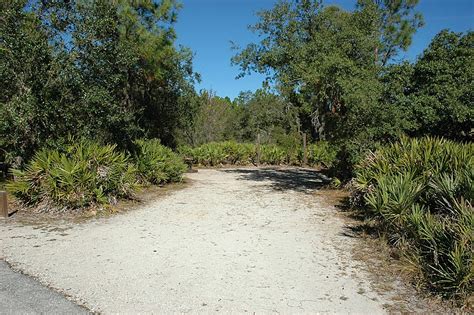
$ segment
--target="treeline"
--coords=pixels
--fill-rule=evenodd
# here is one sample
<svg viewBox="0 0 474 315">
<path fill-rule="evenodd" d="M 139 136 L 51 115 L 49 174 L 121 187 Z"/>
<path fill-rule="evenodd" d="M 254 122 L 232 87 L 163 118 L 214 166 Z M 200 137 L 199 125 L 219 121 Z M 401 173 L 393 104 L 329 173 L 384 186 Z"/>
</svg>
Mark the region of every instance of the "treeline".
<svg viewBox="0 0 474 315">
<path fill-rule="evenodd" d="M 474 32 L 456 33 L 444 30 L 435 36 L 431 43 L 414 63 L 397 62 L 399 53 L 410 46 L 413 34 L 423 23 L 422 17 L 416 10 L 417 1 L 398 0 L 394 1 L 358 0 L 354 11 L 347 11 L 335 6 L 324 6 L 321 1 L 301 0 L 278 2 L 274 8 L 258 13 L 259 20 L 251 29 L 262 39 L 240 50 L 233 59 L 234 64 L 240 66 L 243 76 L 255 71 L 267 75 L 268 79 L 298 118 L 298 129 L 312 135 L 313 140 L 328 140 L 339 148 L 339 172 L 341 176 L 351 177 L 354 164 L 361 160 L 367 151 L 397 139 L 403 134 L 411 136 L 440 136 L 459 141 L 472 141 L 473 120 Z"/>
<path fill-rule="evenodd" d="M 0 98 L 0 160 L 11 163 L 29 160 L 38 149 L 45 147 L 61 147 L 69 136 L 85 137 L 127 148 L 138 138 L 159 138 L 165 144 L 174 146 L 176 129 L 181 126 L 188 107 L 188 95 L 194 95 L 193 80 L 197 78 L 192 69 L 192 54 L 187 48 L 176 49 L 174 26 L 179 6 L 174 0 L 154 1 L 147 0 L 131 1 L 40 1 L 12 0 L 0 2 L 0 84 L 2 91 Z"/>
<path fill-rule="evenodd" d="M 243 92 L 234 100 L 217 96 L 210 91 L 202 91 L 193 98 L 192 116 L 178 133 L 178 143 L 195 147 L 206 143 L 233 140 L 239 142 L 279 145 L 285 150 L 301 148 L 304 134 L 309 142 L 328 141 L 338 152 L 338 164 L 335 170 L 339 177 L 351 178 L 354 165 L 361 161 L 367 152 L 394 141 L 406 134 L 413 137 L 436 136 L 463 142 L 472 140 L 473 113 L 474 32 L 455 33 L 444 30 L 435 37 L 419 58 L 412 63 L 408 62 L 381 64 L 372 56 L 366 60 L 367 73 L 361 78 L 348 69 L 344 72 L 339 68 L 355 63 L 347 56 L 342 60 L 329 53 L 318 60 L 313 71 L 319 71 L 320 63 L 328 63 L 327 67 L 333 67 L 331 71 L 316 74 L 289 91 L 290 85 L 280 81 L 276 74 L 274 78 L 275 89 L 261 89 L 254 92 Z M 309 69 L 305 64 L 307 60 L 301 59 L 296 61 L 298 67 Z M 243 58 L 249 53 L 248 48 L 235 58 Z M 327 79 L 327 88 L 320 85 Z M 327 40 L 337 40 L 328 36 Z M 311 84 L 313 89 L 307 90 Z M 337 10 L 332 8 L 324 10 Z"/>
<path fill-rule="evenodd" d="M 212 91 L 202 90 L 195 100 L 195 106 L 193 115 L 194 119 L 190 120 L 188 125 L 181 129 L 179 134 L 180 144 L 196 146 L 206 143 L 233 140 L 240 142 L 257 142 L 271 144 L 285 145 L 300 144 L 301 136 L 298 132 L 298 118 L 297 113 L 291 105 L 282 97 L 264 89 L 260 89 L 255 92 L 242 92 L 233 102 L 227 97 L 223 98 L 215 95 Z"/>
<path fill-rule="evenodd" d="M 336 169 L 338 176 L 349 178 L 353 175 L 353 166 L 363 158 L 367 152 L 394 141 L 405 135 L 414 137 L 435 136 L 463 142 L 472 141 L 474 109 L 473 105 L 474 75 L 474 32 L 459 33 L 443 30 L 435 36 L 430 44 L 414 62 L 396 62 L 398 53 L 408 48 L 413 34 L 422 23 L 422 18 L 415 10 L 416 1 L 389 1 L 385 2 L 359 1 L 354 11 L 349 12 L 333 6 L 325 7 L 317 1 L 295 1 L 278 3 L 274 9 L 260 12 L 260 20 L 253 28 L 262 38 L 261 42 L 251 44 L 237 53 L 232 62 L 241 67 L 243 76 L 255 71 L 268 75 L 267 88 L 252 92 L 243 92 L 234 100 L 217 96 L 210 91 L 202 91 L 194 98 L 192 119 L 180 130 L 179 143 L 196 146 L 209 142 L 232 140 L 247 142 L 281 145 L 286 148 L 302 146 L 303 133 L 308 137 L 308 142 L 328 141 L 339 151 Z"/>
<path fill-rule="evenodd" d="M 174 26 L 180 5 L 174 1 L 39 1 L 13 0 L 0 3 L 0 83 L 3 92 L 0 98 L 0 161 L 16 164 L 29 160 L 37 150 L 45 147 L 60 148 L 70 136 L 85 137 L 129 150 L 138 138 L 159 138 L 163 144 L 173 147 L 180 145 L 196 146 L 209 142 L 231 140 L 281 145 L 286 148 L 301 146 L 304 133 L 310 143 L 327 139 L 338 151 L 337 174 L 349 178 L 354 166 L 368 150 L 397 139 L 403 134 L 413 136 L 434 135 L 460 141 L 471 141 L 473 120 L 474 32 L 454 33 L 447 30 L 441 31 L 415 62 L 396 62 L 398 53 L 408 48 L 415 30 L 422 25 L 422 16 L 415 10 L 417 1 L 383 1 L 359 0 L 354 10 L 349 11 L 310 0 L 280 2 L 272 9 L 259 13 L 259 21 L 252 28 L 262 39 L 238 51 L 232 61 L 242 69 L 241 76 L 256 70 L 267 75 L 269 89 L 241 93 L 234 101 L 214 95 L 212 91 L 195 92 L 193 84 L 199 77 L 192 69 L 192 54 L 189 49 L 176 48 Z"/>
</svg>

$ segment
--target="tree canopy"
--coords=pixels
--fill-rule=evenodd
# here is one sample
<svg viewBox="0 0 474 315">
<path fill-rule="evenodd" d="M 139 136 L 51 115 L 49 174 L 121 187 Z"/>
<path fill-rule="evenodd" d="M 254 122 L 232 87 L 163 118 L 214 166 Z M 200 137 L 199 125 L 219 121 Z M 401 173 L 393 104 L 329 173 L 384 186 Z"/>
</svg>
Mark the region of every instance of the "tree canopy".
<svg viewBox="0 0 474 315">
<path fill-rule="evenodd" d="M 339 145 L 353 163 L 359 153 L 374 147 L 377 143 L 391 141 L 403 133 L 418 135 L 428 134 L 445 136 L 456 139 L 466 138 L 472 125 L 472 65 L 472 32 L 465 35 L 441 32 L 423 55 L 415 64 L 394 62 L 398 53 L 408 48 L 417 29 L 423 25 L 423 18 L 416 10 L 417 0 L 359 0 L 353 11 L 347 11 L 336 6 L 325 6 L 321 1 L 305 0 L 279 1 L 273 8 L 258 13 L 259 21 L 250 28 L 261 38 L 238 51 L 231 61 L 241 69 L 240 77 L 255 72 L 263 73 L 285 99 L 298 109 L 302 129 L 310 131 L 316 139 L 328 139 Z M 448 94 L 441 94 L 441 84 L 447 84 Z M 448 125 L 451 131 L 444 130 Z"/>
<path fill-rule="evenodd" d="M 191 50 L 177 46 L 174 27 L 181 4 L 173 0 L 101 1 L 76 0 L 72 1 L 13 0 L 0 3 L 0 82 L 3 92 L 0 98 L 0 160 L 12 161 L 17 156 L 28 159 L 43 146 L 60 147 L 69 136 L 85 137 L 129 148 L 137 138 L 159 138 L 163 144 L 174 146 L 180 144 L 199 145 L 206 142 L 232 139 L 247 142 L 259 141 L 294 146 L 306 132 L 310 141 L 328 140 L 339 149 L 341 161 L 350 166 L 368 150 L 398 138 L 402 133 L 413 136 L 432 135 L 467 141 L 472 140 L 473 110 L 473 32 L 455 33 L 445 30 L 439 33 L 418 59 L 412 62 L 397 60 L 398 53 L 409 48 L 415 31 L 423 25 L 423 18 L 416 8 L 419 0 L 358 0 L 352 11 L 325 4 L 319 0 L 281 0 L 272 8 L 258 13 L 258 22 L 250 28 L 260 37 L 258 41 L 240 49 L 231 61 L 241 69 L 240 77 L 257 71 L 267 76 L 267 85 L 255 92 L 243 92 L 233 101 L 209 91 L 195 92 L 194 84 L 200 77 L 193 71 Z"/>
<path fill-rule="evenodd" d="M 132 1 L 37 1 L 15 0 L 1 3 L 0 80 L 3 90 L 0 106 L 2 120 L 0 124 L 0 146 L 11 156 L 29 157 L 40 146 L 56 144 L 69 135 L 76 135 L 95 138 L 125 147 L 131 144 L 133 139 L 144 136 L 161 138 L 164 143 L 173 144 L 175 130 L 180 124 L 180 114 L 187 105 L 182 96 L 194 93 L 192 82 L 197 78 L 192 69 L 192 53 L 187 49 L 175 49 L 176 36 L 173 27 L 179 6 L 175 1 L 169 0 L 159 2 L 148 0 Z"/>
</svg>

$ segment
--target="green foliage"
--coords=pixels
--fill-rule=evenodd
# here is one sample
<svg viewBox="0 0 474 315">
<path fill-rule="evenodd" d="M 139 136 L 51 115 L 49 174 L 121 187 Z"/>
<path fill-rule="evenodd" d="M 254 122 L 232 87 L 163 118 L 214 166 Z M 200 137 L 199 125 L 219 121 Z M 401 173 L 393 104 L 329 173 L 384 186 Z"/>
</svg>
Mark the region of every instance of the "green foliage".
<svg viewBox="0 0 474 315">
<path fill-rule="evenodd" d="M 357 0 L 357 6 L 362 9 L 374 9 L 377 13 L 377 17 L 374 21 L 378 27 L 380 35 L 380 45 L 375 49 L 376 58 L 384 65 L 401 50 L 407 50 L 412 41 L 412 38 L 417 29 L 423 25 L 423 19 L 420 13 L 413 11 L 420 0 Z"/>
<path fill-rule="evenodd" d="M 472 92 L 474 88 L 472 78 L 474 74 L 474 32 L 456 33 L 444 30 L 435 36 L 429 46 L 414 64 L 406 63 L 390 65 L 385 70 L 382 76 L 383 89 L 382 98 L 386 106 L 396 109 L 392 112 L 397 113 L 394 120 L 405 133 L 412 136 L 421 136 L 425 135 L 438 136 L 462 141 L 467 140 L 472 140 L 472 129 L 474 113 Z"/>
<path fill-rule="evenodd" d="M 442 139 L 430 138 L 413 139 L 403 138 L 401 141 L 382 148 L 367 157 L 356 169 L 354 200 L 359 200 L 359 205 L 366 209 L 367 215 L 375 219 L 387 234 L 390 241 L 401 249 L 419 268 L 424 280 L 431 289 L 445 296 L 465 297 L 474 291 L 474 213 L 472 205 L 474 194 L 473 189 L 474 171 L 474 147 L 473 143 L 461 144 Z"/>
<path fill-rule="evenodd" d="M 159 139 L 152 139 L 150 140 L 137 140 L 134 142 L 136 148 L 133 157 L 142 183 L 160 184 L 170 182 L 178 182 L 182 180 L 182 174 L 186 171 L 187 167 L 180 156 L 167 147 L 161 145 Z"/>
<path fill-rule="evenodd" d="M 178 154 L 179 154 L 185 158 L 189 159 L 193 159 L 195 154 L 195 150 L 190 146 L 188 145 L 179 145 L 177 149 Z"/>
<path fill-rule="evenodd" d="M 472 140 L 472 127 L 474 123 L 474 93 L 474 83 L 472 79 L 474 75 L 474 32 L 456 33 L 445 30 L 437 34 L 423 54 L 414 65 L 406 95 L 409 101 L 408 114 L 413 126 L 408 132 L 412 135 L 430 135 L 441 136 L 457 140 Z"/>
<path fill-rule="evenodd" d="M 32 206 L 41 205 L 47 208 L 65 208 L 72 209 L 92 206 L 96 204 L 106 205 L 115 202 L 116 198 L 132 198 L 138 186 L 136 179 L 137 171 L 125 153 L 117 152 L 115 145 L 102 145 L 89 141 L 83 140 L 67 146 L 62 151 L 45 149 L 38 152 L 28 164 L 25 170 L 13 169 L 14 180 L 7 184 L 7 190 L 24 203 Z"/>
<path fill-rule="evenodd" d="M 216 166 L 228 164 L 243 165 L 251 164 L 255 158 L 255 147 L 253 144 L 239 143 L 232 141 L 228 141 L 224 142 L 215 142 L 207 143 L 195 148 L 185 147 L 180 147 L 179 152 L 187 157 L 193 158 L 194 163 L 205 166 Z"/>
<path fill-rule="evenodd" d="M 41 22 L 35 14 L 22 11 L 26 1 L 13 0 L 15 1 L 1 1 L 0 6 L 1 17 L 0 30 L 0 35 L 2 39 L 0 43 L 0 86 L 2 90 L 0 97 L 0 160 L 12 161 L 15 156 L 31 156 L 39 144 L 46 141 L 44 133 L 51 127 L 44 121 L 52 112 L 48 106 L 40 110 L 38 104 L 43 102 L 47 96 L 48 84 L 50 80 L 51 47 L 47 46 L 47 34 L 41 26 Z"/>
<path fill-rule="evenodd" d="M 227 98 L 222 98 L 215 95 L 211 92 L 203 90 L 194 100 L 193 116 L 189 118 L 192 120 L 187 124 L 186 128 L 181 129 L 180 137 L 181 142 L 193 146 L 200 145 L 204 143 L 229 140 L 233 138 L 237 138 L 237 130 L 239 130 L 240 114 L 240 109 Z"/>
<path fill-rule="evenodd" d="M 323 141 L 319 142 L 308 146 L 308 163 L 311 165 L 323 165 L 327 167 L 333 166 L 336 160 L 337 156 L 337 150 L 327 142 Z"/>
<path fill-rule="evenodd" d="M 318 1 L 281 1 L 271 10 L 259 12 L 260 20 L 252 29 L 263 38 L 259 44 L 251 44 L 233 58 L 233 62 L 241 66 L 243 74 L 252 71 L 274 74 L 272 78 L 278 85 L 283 95 L 299 106 L 301 115 L 318 117 L 313 126 L 323 136 L 333 136 L 327 129 L 332 127 L 325 122 L 327 119 L 338 120 L 354 106 L 370 105 L 377 88 L 377 68 L 374 61 L 374 49 L 378 43 L 371 21 L 376 13 L 365 10 L 352 13 L 333 6 L 322 7 Z"/>
<path fill-rule="evenodd" d="M 1 21 L 0 26 L 0 83 L 2 90 L 0 101 L 0 160 L 13 160 L 17 155 L 27 160 L 40 148 L 55 146 L 64 142 L 70 134 L 116 144 L 122 148 L 130 148 L 134 139 L 145 137 L 157 137 L 167 144 L 174 144 L 176 129 L 184 124 L 182 119 L 191 108 L 190 103 L 194 93 L 192 82 L 196 77 L 192 71 L 192 55 L 189 50 L 175 48 L 175 36 L 173 26 L 179 6 L 174 0 L 154 1 L 143 0 L 131 1 L 38 1 L 15 0 L 0 2 Z"/>
<path fill-rule="evenodd" d="M 300 137 L 297 133 L 297 125 L 298 117 L 294 107 L 282 97 L 259 88 L 256 92 L 242 92 L 234 101 L 214 95 L 212 91 L 201 91 L 200 95 L 194 98 L 192 104 L 192 114 L 185 127 L 180 130 L 180 145 L 198 146 L 205 143 L 214 142 L 221 142 L 231 140 L 242 142 L 254 142 L 259 138 L 261 143 L 270 143 L 287 146 L 290 142 L 301 141 Z"/>
<path fill-rule="evenodd" d="M 192 156 L 194 161 L 198 164 L 206 166 L 216 166 L 225 163 L 226 159 L 226 155 L 222 144 L 218 143 L 211 142 L 211 143 L 204 144 L 196 148 L 192 152 Z"/>
<path fill-rule="evenodd" d="M 227 164 L 240 165 L 244 165 L 248 164 L 255 159 L 255 148 L 253 144 L 245 143 L 237 143 L 233 141 L 228 141 L 221 144 L 223 148 L 223 151 L 226 156 L 225 161 Z"/>
<path fill-rule="evenodd" d="M 303 165 L 303 152 L 301 147 L 289 148 L 272 144 L 263 144 L 258 146 L 250 143 L 240 143 L 233 141 L 228 141 L 224 142 L 215 142 L 207 143 L 195 148 L 187 146 L 182 146 L 177 149 L 182 156 L 193 159 L 194 164 L 206 166 L 235 165 L 249 165 L 257 163 L 258 157 L 261 164 L 272 165 Z M 308 148 L 308 164 L 312 166 L 324 166 L 329 167 L 334 163 L 335 157 L 335 151 L 326 141 L 309 145 Z"/>
<path fill-rule="evenodd" d="M 271 9 L 260 12 L 258 22 L 250 28 L 262 39 L 257 43 L 250 44 L 233 57 L 233 63 L 240 66 L 242 71 L 241 76 L 255 71 L 267 75 L 275 84 L 282 96 L 297 109 L 299 128 L 319 139 L 327 140 L 339 148 L 339 162 L 337 166 L 342 172 L 341 176 L 348 177 L 352 174 L 352 167 L 367 150 L 374 149 L 377 143 L 385 143 L 397 138 L 404 130 L 403 112 L 396 106 L 387 106 L 383 97 L 384 87 L 381 77 L 387 61 L 393 59 L 398 51 L 406 49 L 409 45 L 413 34 L 422 23 L 421 16 L 413 11 L 418 1 L 414 0 L 381 1 L 359 0 L 354 11 L 347 11 L 335 6 L 323 6 L 321 1 L 303 1 L 280 1 Z"/>
<path fill-rule="evenodd" d="M 282 148 L 278 146 L 274 145 L 261 145 L 260 148 L 260 162 L 264 164 L 273 165 L 289 164 L 288 163 L 288 152 L 286 151 Z"/>
<path fill-rule="evenodd" d="M 259 137 L 259 141 L 266 144 L 271 143 L 287 147 L 294 145 L 294 141 L 301 141 L 300 137 L 297 133 L 297 126 L 298 118 L 296 109 L 292 104 L 279 95 L 270 93 L 268 91 L 260 89 L 254 93 L 246 92 L 241 92 L 239 96 L 234 102 L 241 111 L 239 127 L 240 133 L 240 140 L 246 142 L 255 142 Z"/>
</svg>

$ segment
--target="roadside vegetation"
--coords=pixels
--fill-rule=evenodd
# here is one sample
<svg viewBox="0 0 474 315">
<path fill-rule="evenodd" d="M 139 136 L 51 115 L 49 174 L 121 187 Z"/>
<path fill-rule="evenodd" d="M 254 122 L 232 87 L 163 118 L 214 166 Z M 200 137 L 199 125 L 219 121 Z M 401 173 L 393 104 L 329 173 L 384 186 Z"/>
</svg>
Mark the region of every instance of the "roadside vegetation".
<svg viewBox="0 0 474 315">
<path fill-rule="evenodd" d="M 447 140 L 427 137 L 418 139 L 403 138 L 398 142 L 382 148 L 368 155 L 361 163 L 356 166 L 352 197 L 353 203 L 391 244 L 396 247 L 403 257 L 412 265 L 415 275 L 422 284 L 446 297 L 456 297 L 465 298 L 472 293 L 474 282 L 474 214 L 473 207 L 474 193 L 473 189 L 474 147 L 473 143 L 458 143 Z"/>
<path fill-rule="evenodd" d="M 226 141 L 224 142 L 210 142 L 194 148 L 187 146 L 182 146 L 177 149 L 183 156 L 192 159 L 193 163 L 198 165 L 205 166 L 242 165 L 290 165 L 301 166 L 324 167 L 331 167 L 335 161 L 336 157 L 336 150 L 330 147 L 329 143 L 323 141 L 309 145 L 306 149 L 306 164 L 304 157 L 304 150 L 302 146 L 290 147 L 285 147 L 281 145 L 273 144 L 268 144 L 240 143 L 233 141 Z"/>
<path fill-rule="evenodd" d="M 137 187 L 136 170 L 127 155 L 116 150 L 116 146 L 110 145 L 101 146 L 97 143 L 85 141 L 67 146 L 62 150 L 46 149 L 37 152 L 24 170 L 16 169 L 12 171 L 15 180 L 7 184 L 8 191 L 28 205 L 40 205 L 44 208 L 55 207 L 78 208 L 91 206 L 95 204 L 107 204 L 120 197 L 132 197 Z"/>
<path fill-rule="evenodd" d="M 408 49 L 417 30 L 425 24 L 417 8 L 418 0 L 357 0 L 354 9 L 348 10 L 316 0 L 279 0 L 273 8 L 259 12 L 257 22 L 250 28 L 258 40 L 242 48 L 236 44 L 232 63 L 241 70 L 239 78 L 257 72 L 267 77 L 262 88 L 253 92 L 243 91 L 234 100 L 206 90 L 196 91 L 195 84 L 201 77 L 193 71 L 192 50 L 177 45 L 174 27 L 181 4 L 173 0 L 64 1 L 12 0 L 0 3 L 0 163 L 10 167 L 7 190 L 26 205 L 46 209 L 80 209 L 86 207 L 108 207 L 122 198 L 134 198 L 140 187 L 180 181 L 186 168 L 184 157 L 201 166 L 240 165 L 304 165 L 327 168 L 337 183 L 354 183 L 353 204 L 366 215 L 396 249 L 412 262 L 422 283 L 433 292 L 460 300 L 473 294 L 473 211 L 472 207 L 474 99 L 474 31 L 457 33 L 441 29 L 417 60 L 405 61 L 399 54 Z"/>
<path fill-rule="evenodd" d="M 53 211 L 94 207 L 106 208 L 117 203 L 118 199 L 130 199 L 135 198 L 138 189 L 146 185 L 180 181 L 186 168 L 180 156 L 160 144 L 158 140 L 137 140 L 137 148 L 134 155 L 118 150 L 115 145 L 102 145 L 93 141 L 72 139 L 70 144 L 65 146 L 61 149 L 44 149 L 36 153 L 29 163 L 22 169 L 13 169 L 12 174 L 14 179 L 6 185 L 8 191 L 28 206 L 38 207 L 43 211 Z"/>
<path fill-rule="evenodd" d="M 133 159 L 137 168 L 139 179 L 142 184 L 162 184 L 170 182 L 178 182 L 182 180 L 182 175 L 188 169 L 181 156 L 174 152 L 169 148 L 162 145 L 158 139 L 153 139 L 151 140 L 135 140 L 135 150 L 133 155 Z"/>
</svg>

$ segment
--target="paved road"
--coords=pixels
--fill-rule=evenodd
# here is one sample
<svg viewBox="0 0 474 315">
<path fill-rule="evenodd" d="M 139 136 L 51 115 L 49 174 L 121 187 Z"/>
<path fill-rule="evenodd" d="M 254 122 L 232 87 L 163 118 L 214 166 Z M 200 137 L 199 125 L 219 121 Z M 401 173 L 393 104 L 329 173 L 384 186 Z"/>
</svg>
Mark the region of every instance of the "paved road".
<svg viewBox="0 0 474 315">
<path fill-rule="evenodd" d="M 322 185 L 322 177 L 316 172 L 291 169 L 250 169 L 203 170 L 187 175 L 191 185 L 129 212 L 80 224 L 48 224 L 41 226 L 26 226 L 12 223 L 0 225 L 0 248 L 6 261 L 21 270 L 60 290 L 91 310 L 106 313 L 208 313 L 212 312 L 251 313 L 358 313 L 375 314 L 386 313 L 387 305 L 399 303 L 374 289 L 362 264 L 352 259 L 351 252 L 357 240 L 344 234 L 344 221 L 336 215 L 337 210 L 312 193 Z M 51 301 L 46 297 L 31 295 L 28 305 L 36 305 L 36 300 Z"/>
<path fill-rule="evenodd" d="M 68 300 L 60 294 L 43 286 L 37 281 L 29 277 L 13 271 L 4 261 L 0 261 L 0 314 L 89 314 L 86 310 L 76 305 Z"/>
</svg>

